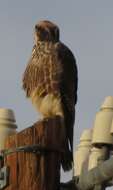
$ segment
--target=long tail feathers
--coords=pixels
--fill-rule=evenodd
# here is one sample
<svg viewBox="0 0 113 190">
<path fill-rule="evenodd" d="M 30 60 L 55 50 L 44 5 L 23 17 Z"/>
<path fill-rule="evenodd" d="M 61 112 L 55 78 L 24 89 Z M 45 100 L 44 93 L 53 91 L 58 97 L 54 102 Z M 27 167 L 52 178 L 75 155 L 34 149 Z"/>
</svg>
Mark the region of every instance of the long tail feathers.
<svg viewBox="0 0 113 190">
<path fill-rule="evenodd" d="M 65 140 L 64 145 L 65 143 L 64 149 L 64 153 L 62 155 L 61 161 L 63 170 L 66 171 L 68 171 L 72 169 L 73 165 L 73 132 L 75 116 L 75 111 L 74 109 L 72 113 L 71 111 L 71 113 L 66 110 L 65 114 L 64 112 L 65 118 L 64 122 L 65 128 Z"/>
<path fill-rule="evenodd" d="M 68 145 L 68 141 L 66 144 L 65 151 L 62 155 L 61 160 L 62 167 L 64 171 L 68 171 L 72 169 L 73 157 L 72 153 L 69 149 L 69 147 L 67 150 Z"/>
</svg>

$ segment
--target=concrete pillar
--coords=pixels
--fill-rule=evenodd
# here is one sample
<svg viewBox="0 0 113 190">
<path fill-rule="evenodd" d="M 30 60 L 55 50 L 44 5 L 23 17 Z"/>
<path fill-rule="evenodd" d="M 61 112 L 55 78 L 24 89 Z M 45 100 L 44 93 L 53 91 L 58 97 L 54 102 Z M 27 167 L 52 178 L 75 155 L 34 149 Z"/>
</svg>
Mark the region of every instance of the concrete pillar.
<svg viewBox="0 0 113 190">
<path fill-rule="evenodd" d="M 86 162 L 85 167 L 88 168 L 87 165 L 88 167 L 88 160 L 90 152 L 91 147 L 91 143 L 92 129 L 85 129 L 82 134 L 80 140 L 80 145 L 79 143 L 77 151 L 75 151 L 74 158 L 74 175 L 77 176 L 81 174 L 83 163 Z"/>
</svg>

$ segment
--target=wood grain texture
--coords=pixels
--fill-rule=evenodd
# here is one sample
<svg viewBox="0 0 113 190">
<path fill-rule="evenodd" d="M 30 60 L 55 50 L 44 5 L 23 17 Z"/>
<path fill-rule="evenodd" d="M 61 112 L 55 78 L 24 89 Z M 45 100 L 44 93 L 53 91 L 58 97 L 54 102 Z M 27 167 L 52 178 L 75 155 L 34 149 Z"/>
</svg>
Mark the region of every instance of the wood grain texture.
<svg viewBox="0 0 113 190">
<path fill-rule="evenodd" d="M 17 153 L 14 153 L 6 157 L 5 158 L 4 164 L 10 167 L 10 172 L 9 181 L 10 185 L 6 188 L 4 189 L 7 190 L 17 190 L 18 188 L 17 189 L 18 182 L 17 178 L 18 170 L 17 172 L 18 160 Z M 8 138 L 6 142 L 6 148 L 15 148 L 17 146 L 17 142 L 16 137 L 18 136 L 14 135 L 9 137 Z"/>
<path fill-rule="evenodd" d="M 8 165 L 10 168 L 9 185 L 5 190 L 59 190 L 60 178 L 61 153 L 59 152 L 47 152 L 39 154 L 30 153 L 22 152 L 17 152 L 19 153 L 14 153 L 6 156 L 5 161 L 5 165 Z M 64 144 L 64 139 L 62 134 L 64 134 L 63 130 L 64 130 L 61 126 L 60 117 L 48 119 L 35 123 L 33 126 L 26 129 L 20 132 L 15 135 L 9 137 L 6 142 L 5 148 L 10 148 L 22 146 L 26 145 L 30 145 L 39 144 L 48 148 L 53 147 L 60 149 L 62 149 Z"/>
</svg>

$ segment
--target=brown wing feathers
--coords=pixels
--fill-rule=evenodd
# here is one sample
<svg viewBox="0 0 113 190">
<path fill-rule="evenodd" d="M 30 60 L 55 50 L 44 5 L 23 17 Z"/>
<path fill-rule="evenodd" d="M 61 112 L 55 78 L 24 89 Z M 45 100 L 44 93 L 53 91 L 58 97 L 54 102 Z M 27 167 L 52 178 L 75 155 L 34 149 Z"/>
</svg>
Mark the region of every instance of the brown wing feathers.
<svg viewBox="0 0 113 190">
<path fill-rule="evenodd" d="M 59 43 L 58 47 L 59 57 L 63 66 L 63 73 L 62 80 L 60 88 L 61 96 L 62 100 L 62 104 L 64 113 L 65 124 L 67 137 L 67 142 L 66 148 L 69 150 L 65 151 L 68 153 L 64 155 L 64 159 L 63 162 L 65 163 L 64 166 L 64 170 L 68 170 L 72 167 L 73 155 L 73 135 L 75 116 L 75 105 L 77 101 L 77 92 L 78 78 L 78 74 L 77 70 L 76 61 L 72 53 L 64 44 L 60 43 Z M 66 165 L 66 169 L 65 167 Z M 65 159 L 66 158 L 68 159 Z"/>
</svg>

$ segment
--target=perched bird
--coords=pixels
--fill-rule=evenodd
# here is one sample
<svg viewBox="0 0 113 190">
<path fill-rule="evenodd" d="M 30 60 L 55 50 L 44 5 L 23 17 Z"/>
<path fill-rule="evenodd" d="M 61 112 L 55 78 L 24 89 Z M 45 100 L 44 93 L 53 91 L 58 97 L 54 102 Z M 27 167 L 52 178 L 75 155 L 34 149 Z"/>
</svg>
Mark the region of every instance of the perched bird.
<svg viewBox="0 0 113 190">
<path fill-rule="evenodd" d="M 59 38 L 60 34 L 59 33 L 59 29 L 57 25 L 49 21 L 45 20 L 46 21 L 41 21 L 35 25 L 34 34 L 34 38 L 35 44 L 32 51 L 32 55 L 25 70 L 23 77 L 23 88 L 26 92 L 26 96 L 30 98 L 33 104 L 41 114 L 45 117 L 61 116 L 62 120 L 63 118 L 66 134 L 66 146 L 65 151 L 64 158 L 62 158 L 62 166 L 65 171 L 72 169 L 73 153 L 73 131 L 75 116 L 75 105 L 77 101 L 77 97 L 78 75 L 76 61 L 73 54 L 70 49 L 61 42 Z"/>
</svg>

